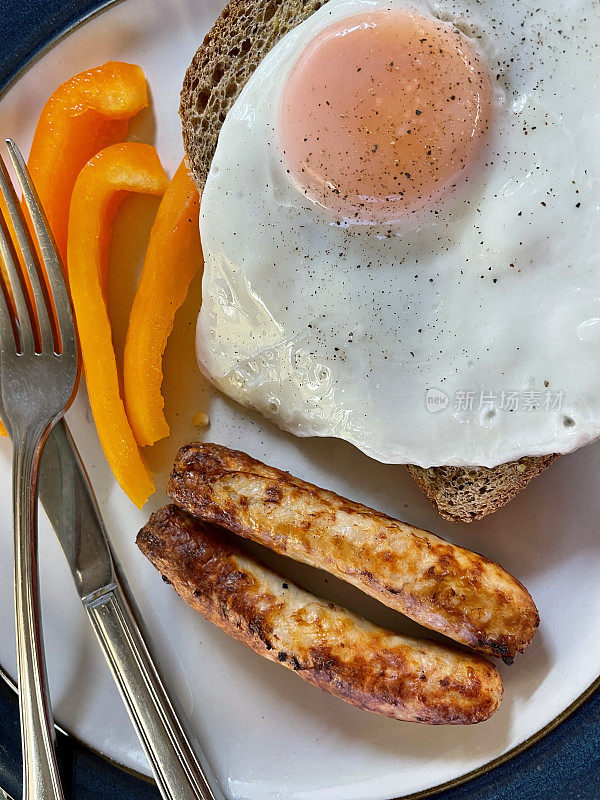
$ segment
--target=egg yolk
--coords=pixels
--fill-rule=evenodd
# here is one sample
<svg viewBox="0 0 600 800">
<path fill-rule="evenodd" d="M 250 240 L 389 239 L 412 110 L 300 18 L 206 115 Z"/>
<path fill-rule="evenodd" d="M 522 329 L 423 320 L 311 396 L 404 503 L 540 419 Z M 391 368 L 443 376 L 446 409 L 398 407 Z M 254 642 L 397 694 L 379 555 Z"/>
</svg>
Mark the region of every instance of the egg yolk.
<svg viewBox="0 0 600 800">
<path fill-rule="evenodd" d="M 307 197 L 333 211 L 342 221 L 369 224 L 394 223 L 420 211 L 431 211 L 464 180 L 477 158 L 490 125 L 492 93 L 489 74 L 469 39 L 452 25 L 413 11 L 387 9 L 362 13 L 332 24 L 312 40 L 292 67 L 285 85 L 279 115 L 279 137 L 286 167 Z"/>
</svg>

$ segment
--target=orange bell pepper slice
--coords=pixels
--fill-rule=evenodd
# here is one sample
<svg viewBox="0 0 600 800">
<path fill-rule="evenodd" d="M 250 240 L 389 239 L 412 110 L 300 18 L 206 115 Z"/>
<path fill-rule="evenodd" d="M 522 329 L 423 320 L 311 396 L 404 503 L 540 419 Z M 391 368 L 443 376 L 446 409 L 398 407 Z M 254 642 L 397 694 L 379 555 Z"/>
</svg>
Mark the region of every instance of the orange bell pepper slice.
<svg viewBox="0 0 600 800">
<path fill-rule="evenodd" d="M 148 105 L 147 83 L 143 72 L 139 66 L 120 62 L 108 62 L 103 65 L 79 74 L 62 84 L 52 95 L 43 108 L 35 131 L 28 162 L 28 166 L 62 258 L 66 265 L 69 209 L 72 192 L 78 175 L 85 164 L 101 150 L 124 139 L 127 135 L 130 119 Z"/>
<path fill-rule="evenodd" d="M 120 392 L 118 372 L 106 302 L 107 270 L 112 221 L 126 191 L 161 196 L 168 186 L 168 180 L 153 146 L 140 143 L 120 143 L 104 149 L 85 165 L 76 181 L 71 200 L 68 241 L 69 279 L 77 323 L 90 404 L 101 443 L 108 462 L 120 486 L 135 504 L 141 508 L 154 489 L 152 478 L 143 461 L 128 420 Z"/>
<path fill-rule="evenodd" d="M 168 337 L 173 327 L 175 314 L 185 300 L 191 280 L 203 263 L 199 232 L 199 195 L 183 160 L 161 201 L 150 236 L 144 264 L 129 320 L 124 355 L 124 392 L 127 415 L 139 446 L 150 445 L 169 435 L 169 426 L 164 415 L 164 398 L 160 390 L 163 378 L 162 361 Z"/>
</svg>

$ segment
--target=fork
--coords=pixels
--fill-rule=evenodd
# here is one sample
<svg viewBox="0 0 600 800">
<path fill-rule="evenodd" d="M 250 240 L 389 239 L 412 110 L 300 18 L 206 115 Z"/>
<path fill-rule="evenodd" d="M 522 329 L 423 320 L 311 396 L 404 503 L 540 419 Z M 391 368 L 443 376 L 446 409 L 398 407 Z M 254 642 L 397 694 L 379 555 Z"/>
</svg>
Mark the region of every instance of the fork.
<svg viewBox="0 0 600 800">
<path fill-rule="evenodd" d="M 23 158 L 14 142 L 7 138 L 8 152 L 29 213 L 37 241 L 39 261 L 30 241 L 19 203 L 4 162 L 0 156 L 0 188 L 16 238 L 16 244 L 12 245 L 6 218 L 0 226 L 0 255 L 5 265 L 0 302 L 0 412 L 13 440 L 13 509 L 15 606 L 18 677 L 23 759 L 23 800 L 64 800 L 54 746 L 54 733 L 42 639 L 37 556 L 37 485 L 39 461 L 44 442 L 53 426 L 63 415 L 74 395 L 77 381 L 78 348 L 73 313 L 62 267 Z"/>
</svg>

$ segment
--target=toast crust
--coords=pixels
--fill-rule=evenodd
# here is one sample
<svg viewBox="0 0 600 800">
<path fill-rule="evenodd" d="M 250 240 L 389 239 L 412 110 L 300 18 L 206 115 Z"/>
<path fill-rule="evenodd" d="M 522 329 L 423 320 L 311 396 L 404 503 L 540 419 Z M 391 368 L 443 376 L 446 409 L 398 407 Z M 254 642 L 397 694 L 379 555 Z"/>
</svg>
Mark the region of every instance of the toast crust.
<svg viewBox="0 0 600 800">
<path fill-rule="evenodd" d="M 155 513 L 138 535 L 136 544 L 188 604 L 227 633 L 265 658 L 283 665 L 311 684 L 357 707 L 401 720 L 434 724 L 473 724 L 487 719 L 497 708 L 502 696 L 502 683 L 497 669 L 484 658 L 453 648 L 399 636 L 376 626 L 338 606 L 319 599 L 268 569 L 243 552 L 229 535 L 191 516 L 174 506 L 168 506 Z"/>
</svg>

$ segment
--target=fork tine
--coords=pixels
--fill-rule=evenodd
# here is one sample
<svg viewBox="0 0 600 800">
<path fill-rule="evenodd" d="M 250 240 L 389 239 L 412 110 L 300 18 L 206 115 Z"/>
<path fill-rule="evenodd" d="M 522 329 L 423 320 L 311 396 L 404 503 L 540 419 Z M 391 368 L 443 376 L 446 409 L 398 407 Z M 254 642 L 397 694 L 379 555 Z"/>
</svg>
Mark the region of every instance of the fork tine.
<svg viewBox="0 0 600 800">
<path fill-rule="evenodd" d="M 16 345 L 14 332 L 13 317 L 14 311 L 5 277 L 0 271 L 0 351 L 8 347 L 12 336 L 12 341 Z M 7 235 L 2 224 L 0 224 L 0 255 L 8 271 L 8 262 L 13 260 L 12 254 Z"/>
<path fill-rule="evenodd" d="M 20 250 L 32 293 L 34 306 L 33 311 L 35 318 L 32 322 L 33 326 L 37 323 L 40 333 L 42 352 L 51 352 L 54 348 L 54 340 L 51 321 L 51 313 L 48 309 L 46 298 L 40 279 L 40 272 L 30 245 L 30 240 L 22 213 L 21 206 L 16 196 L 4 164 L 2 162 L 2 170 L 4 181 L 2 189 Z"/>
<path fill-rule="evenodd" d="M 0 359 L 4 353 L 15 355 L 19 347 L 17 343 L 18 339 L 18 335 L 16 328 L 15 312 L 4 272 L 0 268 Z M 5 248 L 9 250 L 7 236 L 4 230 L 4 226 L 0 223 L 0 258 L 4 259 Z M 5 412 L 1 394 L 0 391 L 0 416 L 7 430 L 10 432 L 10 424 Z"/>
<path fill-rule="evenodd" d="M 50 287 L 51 300 L 54 305 L 61 343 L 61 351 L 73 353 L 77 346 L 73 309 L 68 291 L 65 271 L 59 256 L 43 209 L 22 155 L 14 141 L 8 137 L 6 141 L 9 154 L 30 215 L 40 250 L 42 260 Z"/>
<path fill-rule="evenodd" d="M 5 267 L 7 284 L 13 300 L 19 327 L 19 342 L 15 348 L 21 352 L 33 352 L 35 348 L 35 343 L 29 310 L 21 281 L 21 271 L 16 262 L 9 238 L 5 229 L 4 224 L 0 224 L 0 253 Z M 10 202 L 13 198 L 4 163 L 0 156 L 0 189 L 10 216 Z M 10 341 L 8 337 L 9 331 L 7 327 L 3 324 L 0 344 L 4 350 Z M 12 325 L 10 333 L 12 335 Z"/>
</svg>

